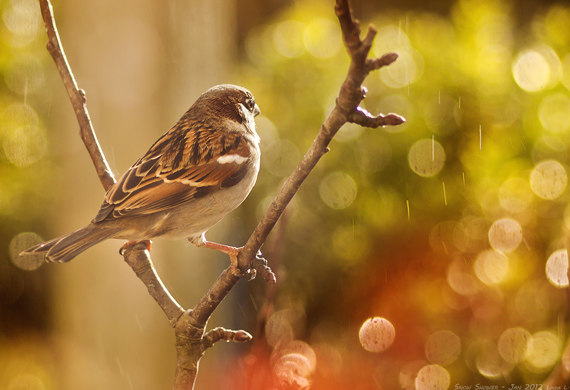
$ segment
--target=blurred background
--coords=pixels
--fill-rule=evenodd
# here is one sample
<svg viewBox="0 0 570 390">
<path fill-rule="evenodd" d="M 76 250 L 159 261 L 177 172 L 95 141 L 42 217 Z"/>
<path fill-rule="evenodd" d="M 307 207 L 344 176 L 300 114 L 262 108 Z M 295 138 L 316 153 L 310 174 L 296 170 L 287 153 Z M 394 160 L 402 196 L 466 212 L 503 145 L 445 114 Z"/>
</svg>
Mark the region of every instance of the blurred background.
<svg viewBox="0 0 570 390">
<path fill-rule="evenodd" d="M 444 389 L 467 385 L 541 384 L 561 363 L 568 339 L 567 248 L 570 212 L 567 183 L 570 118 L 570 3 L 539 0 L 367 1 L 351 2 L 364 30 L 370 22 L 379 30 L 373 49 L 375 57 L 394 50 L 400 60 L 367 78 L 368 96 L 362 105 L 373 113 L 397 112 L 408 120 L 403 126 L 374 130 L 346 124 L 309 178 L 262 249 L 279 278 L 276 287 L 259 280 L 240 282 L 218 309 L 208 325 L 246 329 L 256 337 L 246 345 L 218 344 L 202 358 L 196 389 L 272 389 L 285 379 L 298 389 L 310 383 L 313 389 Z M 103 242 L 66 265 L 39 265 L 22 262 L 16 254 L 33 244 L 75 230 L 92 220 L 105 194 L 79 137 L 76 119 L 53 61 L 45 49 L 46 36 L 36 0 L 0 0 L 0 389 L 154 389 L 171 387 L 175 365 L 174 336 L 163 313 L 118 254 L 121 241 Z M 240 84 L 253 92 L 263 114 L 256 120 L 262 141 L 262 166 L 258 183 L 246 203 L 207 234 L 210 240 L 243 245 L 281 184 L 309 146 L 333 104 L 349 65 L 331 0 L 275 0 L 61 1 L 54 1 L 54 11 L 65 50 L 80 87 L 86 90 L 90 115 L 102 147 L 116 176 L 123 172 L 211 86 L 222 83 Z M 184 308 L 192 308 L 228 263 L 227 257 L 184 242 L 154 241 L 152 260 L 167 287 Z"/>
</svg>

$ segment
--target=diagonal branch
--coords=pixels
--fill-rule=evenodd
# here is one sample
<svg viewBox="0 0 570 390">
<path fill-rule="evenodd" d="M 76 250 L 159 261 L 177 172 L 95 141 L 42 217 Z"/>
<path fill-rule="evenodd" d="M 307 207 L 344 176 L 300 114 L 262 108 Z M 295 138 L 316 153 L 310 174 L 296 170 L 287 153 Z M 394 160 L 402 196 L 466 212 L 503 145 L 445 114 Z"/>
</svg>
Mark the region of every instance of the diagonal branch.
<svg viewBox="0 0 570 390">
<path fill-rule="evenodd" d="M 53 58 L 63 81 L 79 124 L 80 130 L 80 135 L 85 145 L 92 160 L 100 180 L 105 190 L 107 190 L 116 182 L 100 147 L 87 110 L 85 92 L 78 87 L 61 44 L 53 13 L 53 9 L 49 0 L 39 0 L 41 11 L 48 37 L 47 49 Z"/>
<path fill-rule="evenodd" d="M 362 84 L 370 71 L 390 64 L 397 59 L 397 54 L 391 53 L 385 55 L 378 59 L 366 60 L 376 33 L 374 28 L 370 27 L 364 40 L 359 39 L 360 30 L 358 22 L 352 18 L 351 12 L 347 0 L 337 0 L 335 11 L 340 23 L 343 39 L 351 60 L 348 73 L 342 85 L 334 108 L 321 127 L 314 141 L 298 166 L 287 179 L 246 244 L 238 258 L 241 269 L 245 269 L 267 238 L 282 213 L 311 171 L 321 158 L 328 150 L 328 146 L 334 136 L 345 123 L 352 122 L 368 127 L 391 126 L 402 124 L 406 120 L 397 114 L 380 115 L 375 118 L 358 106 L 364 98 L 366 92 Z"/>
<path fill-rule="evenodd" d="M 174 327 L 179 318 L 184 314 L 184 310 L 171 295 L 160 279 L 152 263 L 146 241 L 142 241 L 135 244 L 123 253 L 124 260 L 133 270 L 138 278 L 146 285 L 149 293 L 159 305 L 166 315 L 172 327 Z"/>
<path fill-rule="evenodd" d="M 252 268 L 261 273 L 266 281 L 275 283 L 275 276 L 267 266 L 267 261 L 261 257 L 259 250 L 289 203 L 320 158 L 329 150 L 328 146 L 339 129 L 348 121 L 368 127 L 393 126 L 404 123 L 405 119 L 395 114 L 374 116 L 358 106 L 367 93 L 362 84 L 369 73 L 393 62 L 398 56 L 393 52 L 376 59 L 367 59 L 377 30 L 370 26 L 365 37 L 361 41 L 359 24 L 352 17 L 347 0 L 337 0 L 335 11 L 340 23 L 343 39 L 351 60 L 347 76 L 341 86 L 335 106 L 319 130 L 313 143 L 298 165 L 285 182 L 238 256 L 239 267 L 244 273 Z M 171 296 L 160 280 L 152 264 L 146 241 L 127 247 L 122 254 L 137 276 L 147 287 L 150 294 L 162 308 L 175 331 L 177 356 L 177 363 L 174 386 L 175 390 L 193 388 L 198 368 L 198 363 L 205 350 L 220 340 L 240 342 L 248 341 L 251 337 L 246 331 L 234 331 L 218 328 L 205 332 L 208 319 L 240 278 L 234 275 L 229 268 L 223 272 L 193 310 L 184 310 Z M 84 92 L 78 88 L 61 46 L 49 0 L 39 0 L 49 40 L 47 47 L 57 66 L 65 85 L 79 123 L 81 137 L 90 154 L 102 184 L 107 191 L 115 182 L 98 143 L 87 111 Z"/>
</svg>

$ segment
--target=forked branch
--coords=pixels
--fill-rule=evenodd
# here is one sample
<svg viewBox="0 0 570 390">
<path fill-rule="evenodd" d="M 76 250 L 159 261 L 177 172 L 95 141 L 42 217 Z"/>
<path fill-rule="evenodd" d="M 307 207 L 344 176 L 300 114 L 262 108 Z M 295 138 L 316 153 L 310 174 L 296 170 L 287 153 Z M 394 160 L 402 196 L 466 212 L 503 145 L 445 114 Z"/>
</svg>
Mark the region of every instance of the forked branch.
<svg viewBox="0 0 570 390">
<path fill-rule="evenodd" d="M 367 59 L 377 30 L 370 26 L 365 37 L 361 40 L 359 24 L 352 16 L 347 0 L 337 0 L 335 10 L 341 26 L 343 40 L 351 60 L 348 73 L 340 89 L 335 106 L 320 128 L 313 143 L 298 165 L 285 182 L 238 256 L 238 263 L 241 271 L 257 270 L 268 282 L 275 282 L 275 277 L 260 254 L 259 250 L 289 203 L 311 171 L 328 149 L 328 145 L 341 127 L 348 122 L 368 127 L 395 126 L 406 121 L 400 115 L 392 114 L 374 116 L 359 106 L 367 93 L 362 84 L 370 72 L 393 63 L 397 58 L 396 53 L 389 53 L 377 59 Z M 227 269 L 219 277 L 193 310 L 184 310 L 171 296 L 160 280 L 153 266 L 145 242 L 131 246 L 123 252 L 123 256 L 139 278 L 147 287 L 150 294 L 162 308 L 175 331 L 176 338 L 177 364 L 174 389 L 192 389 L 196 377 L 198 363 L 205 350 L 220 340 L 240 342 L 250 341 L 251 337 L 247 332 L 218 328 L 205 332 L 206 323 L 214 311 L 240 278 Z M 48 49 L 56 64 L 65 85 L 79 123 L 81 137 L 88 150 L 103 186 L 107 190 L 115 181 L 97 141 L 86 107 L 84 92 L 78 88 L 62 48 L 55 24 L 50 0 L 39 0 L 49 40 Z"/>
</svg>

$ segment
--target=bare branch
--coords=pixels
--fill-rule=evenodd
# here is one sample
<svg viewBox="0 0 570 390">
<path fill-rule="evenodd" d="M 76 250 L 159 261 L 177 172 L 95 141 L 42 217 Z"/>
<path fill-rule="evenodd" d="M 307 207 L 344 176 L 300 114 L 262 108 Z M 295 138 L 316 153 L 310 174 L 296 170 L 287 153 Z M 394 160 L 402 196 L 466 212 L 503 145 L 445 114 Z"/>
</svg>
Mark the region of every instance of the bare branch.
<svg viewBox="0 0 570 390">
<path fill-rule="evenodd" d="M 184 310 L 171 295 L 161 281 L 152 263 L 146 241 L 141 241 L 127 248 L 121 253 L 125 261 L 133 270 L 137 276 L 147 287 L 149 293 L 159 305 L 166 315 L 170 323 L 173 328 L 184 311 Z"/>
<path fill-rule="evenodd" d="M 369 27 L 364 40 L 360 40 L 360 27 L 352 17 L 347 0 L 337 0 L 335 10 L 339 20 L 345 45 L 351 58 L 351 63 L 346 78 L 341 87 L 335 106 L 319 130 L 313 143 L 299 164 L 286 181 L 238 256 L 238 266 L 244 275 L 247 271 L 259 272 L 268 283 L 275 283 L 275 276 L 259 252 L 261 247 L 288 204 L 319 160 L 329 150 L 328 145 L 344 123 L 350 122 L 369 127 L 391 126 L 403 123 L 405 119 L 395 114 L 373 116 L 358 106 L 365 97 L 366 91 L 362 84 L 369 72 L 390 64 L 398 57 L 392 52 L 377 59 L 367 59 L 376 31 L 374 27 Z M 122 254 L 141 281 L 147 286 L 149 293 L 161 307 L 175 330 L 177 359 L 174 390 L 193 389 L 200 358 L 205 350 L 219 340 L 242 342 L 250 340 L 252 335 L 244 331 L 233 331 L 218 327 L 204 334 L 208 319 L 240 278 L 234 275 L 230 267 L 223 271 L 205 296 L 201 299 L 193 310 L 185 310 L 173 299 L 160 280 L 152 264 L 146 242 L 141 242 L 125 248 Z M 39 0 L 49 39 L 48 49 L 55 61 L 65 85 L 79 123 L 81 136 L 90 154 L 104 189 L 110 188 L 115 182 L 98 143 L 90 121 L 85 102 L 85 94 L 77 86 L 61 46 L 49 0 Z"/>
<path fill-rule="evenodd" d="M 91 122 L 86 105 L 86 101 L 85 92 L 78 87 L 62 47 L 53 14 L 53 9 L 49 0 L 39 0 L 42 15 L 47 32 L 48 38 L 47 48 L 54 60 L 61 76 L 77 118 L 80 128 L 80 135 L 85 145 L 92 160 L 100 180 L 105 190 L 108 190 L 115 182 L 114 177 L 107 163 L 99 144 L 93 128 Z"/>
<path fill-rule="evenodd" d="M 368 127 L 391 126 L 398 125 L 405 122 L 404 118 L 395 114 L 381 115 L 374 117 L 358 106 L 364 98 L 366 91 L 362 84 L 370 71 L 390 64 L 395 61 L 398 56 L 394 53 L 389 53 L 378 59 L 372 60 L 366 60 L 377 30 L 370 26 L 364 40 L 359 39 L 360 30 L 358 22 L 353 19 L 347 0 L 337 0 L 335 11 L 340 23 L 344 43 L 351 58 L 351 62 L 347 76 L 342 85 L 334 108 L 323 124 L 311 146 L 296 169 L 292 172 L 283 185 L 239 255 L 238 260 L 239 266 L 242 270 L 247 269 L 255 255 L 259 250 L 282 213 L 311 171 L 323 155 L 329 150 L 328 146 L 334 136 L 345 123 L 352 122 Z"/>
<path fill-rule="evenodd" d="M 374 59 L 368 59 L 366 62 L 366 67 L 368 72 L 379 69 L 385 66 L 387 66 L 391 64 L 398 59 L 398 54 L 394 53 L 387 53 L 382 56 L 382 57 Z"/>
<path fill-rule="evenodd" d="M 235 342 L 240 343 L 251 341 L 252 337 L 248 332 L 241 330 L 232 330 L 226 329 L 222 327 L 217 327 L 207 332 L 206 332 L 202 338 L 202 343 L 205 349 L 210 348 L 215 343 L 222 340 Z"/>
<path fill-rule="evenodd" d="M 380 114 L 376 116 L 371 115 L 368 111 L 361 107 L 356 107 L 358 108 L 347 116 L 347 122 L 357 124 L 364 127 L 374 128 L 386 126 L 393 126 L 401 124 L 405 122 L 404 118 L 396 114 L 388 114 L 386 115 Z"/>
</svg>

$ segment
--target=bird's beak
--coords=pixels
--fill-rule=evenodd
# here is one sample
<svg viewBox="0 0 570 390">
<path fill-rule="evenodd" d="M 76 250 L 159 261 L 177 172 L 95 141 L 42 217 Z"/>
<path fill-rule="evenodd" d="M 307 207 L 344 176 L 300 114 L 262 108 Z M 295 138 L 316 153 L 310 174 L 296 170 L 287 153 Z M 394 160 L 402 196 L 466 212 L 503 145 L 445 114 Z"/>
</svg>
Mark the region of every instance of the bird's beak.
<svg viewBox="0 0 570 390">
<path fill-rule="evenodd" d="M 253 115 L 256 116 L 260 114 L 261 112 L 257 104 L 255 104 L 253 112 Z"/>
</svg>

